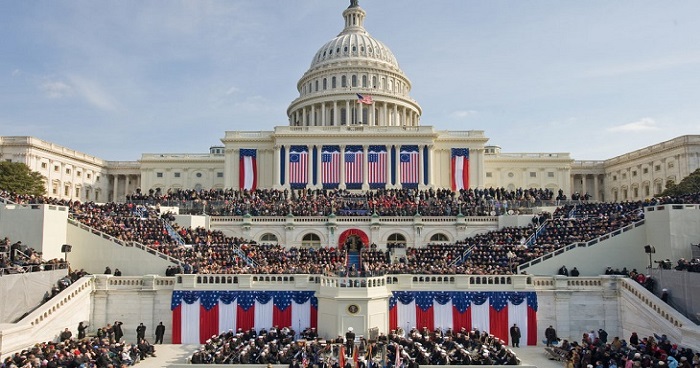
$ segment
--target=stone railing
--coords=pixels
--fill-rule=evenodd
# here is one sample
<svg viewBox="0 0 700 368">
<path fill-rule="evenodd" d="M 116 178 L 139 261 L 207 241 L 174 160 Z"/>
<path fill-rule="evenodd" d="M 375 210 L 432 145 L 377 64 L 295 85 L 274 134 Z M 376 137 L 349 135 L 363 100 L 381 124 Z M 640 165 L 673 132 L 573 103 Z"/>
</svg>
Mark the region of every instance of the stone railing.
<svg viewBox="0 0 700 368">
<path fill-rule="evenodd" d="M 123 247 L 132 247 L 143 250 L 145 252 L 166 260 L 177 265 L 184 266 L 184 263 L 180 260 L 163 253 L 138 242 L 121 240 L 101 231 L 86 225 L 74 219 L 69 218 L 68 223 L 81 229 L 89 232 L 104 239 L 112 242 Z"/>
<path fill-rule="evenodd" d="M 559 255 L 577 248 L 580 247 L 588 247 L 593 246 L 611 238 L 627 232 L 645 224 L 645 220 L 641 220 L 636 222 L 585 242 L 578 242 L 569 244 L 561 248 L 555 250 L 540 257 L 533 259 L 518 266 L 518 272 L 521 272 L 531 266 L 535 265 Z"/>
</svg>

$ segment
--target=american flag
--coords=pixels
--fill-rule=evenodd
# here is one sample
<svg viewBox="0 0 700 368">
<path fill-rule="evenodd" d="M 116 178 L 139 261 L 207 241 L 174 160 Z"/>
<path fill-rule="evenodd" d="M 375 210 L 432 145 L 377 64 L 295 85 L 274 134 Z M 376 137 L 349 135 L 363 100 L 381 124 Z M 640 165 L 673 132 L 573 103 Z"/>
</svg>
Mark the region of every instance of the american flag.
<svg viewBox="0 0 700 368">
<path fill-rule="evenodd" d="M 358 93 L 357 95 L 358 99 L 358 103 L 370 105 L 373 104 L 373 100 L 371 96 L 369 95 L 362 95 Z"/>
<path fill-rule="evenodd" d="M 371 188 L 382 188 L 386 185 L 387 157 L 387 152 L 386 147 L 377 145 L 378 146 L 370 146 L 368 153 L 368 182 Z"/>
<path fill-rule="evenodd" d="M 305 186 L 308 181 L 308 148 L 305 146 L 293 146 L 290 148 L 289 165 L 290 184 L 294 185 L 295 184 Z"/>
<path fill-rule="evenodd" d="M 357 145 L 355 146 L 347 146 L 345 152 L 345 183 L 354 188 L 357 184 L 361 185 L 363 181 L 363 158 L 364 154 L 362 150 L 362 146 Z"/>
<path fill-rule="evenodd" d="M 339 175 L 340 163 L 340 150 L 338 146 L 323 146 L 322 149 L 321 159 L 322 163 L 322 184 L 326 187 L 335 187 L 340 181 Z"/>
<path fill-rule="evenodd" d="M 417 184 L 419 179 L 419 154 L 417 146 L 402 146 L 400 153 L 400 165 L 401 175 L 400 180 L 401 184 Z"/>
</svg>

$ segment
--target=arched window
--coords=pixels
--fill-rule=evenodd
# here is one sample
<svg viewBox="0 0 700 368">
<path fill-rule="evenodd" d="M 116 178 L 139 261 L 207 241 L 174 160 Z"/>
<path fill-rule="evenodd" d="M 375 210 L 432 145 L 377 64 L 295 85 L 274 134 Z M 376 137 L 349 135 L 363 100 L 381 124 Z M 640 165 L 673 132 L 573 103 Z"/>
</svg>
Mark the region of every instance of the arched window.
<svg viewBox="0 0 700 368">
<path fill-rule="evenodd" d="M 276 244 L 278 243 L 278 239 L 277 236 L 271 233 L 264 233 L 260 238 L 260 243 Z"/>
<path fill-rule="evenodd" d="M 449 242 L 449 238 L 444 234 L 442 233 L 438 233 L 431 236 L 430 241 L 433 242 Z"/>
<path fill-rule="evenodd" d="M 316 248 L 320 247 L 321 243 L 320 238 L 319 236 L 313 233 L 305 234 L 302 240 L 302 247 L 311 247 Z"/>
<path fill-rule="evenodd" d="M 318 92 L 319 90 L 319 82 L 317 79 L 315 82 L 315 92 Z"/>
<path fill-rule="evenodd" d="M 357 77 L 356 75 L 352 75 L 351 79 L 352 87 L 357 87 L 357 82 L 358 84 Z"/>
<path fill-rule="evenodd" d="M 323 90 L 326 90 L 327 88 L 327 78 L 324 78 L 323 81 Z"/>
<path fill-rule="evenodd" d="M 346 88 L 347 86 L 347 78 L 344 74 L 341 78 L 341 87 Z"/>
<path fill-rule="evenodd" d="M 393 233 L 389 237 L 388 236 L 387 243 L 399 244 L 406 245 L 406 240 L 405 236 L 399 233 Z"/>
<path fill-rule="evenodd" d="M 362 87 L 367 87 L 367 77 L 368 76 L 364 75 L 362 77 Z"/>
<path fill-rule="evenodd" d="M 331 88 L 334 89 L 337 87 L 336 82 L 336 78 L 334 75 L 331 80 Z"/>
<path fill-rule="evenodd" d="M 374 76 L 372 78 L 372 88 L 376 88 L 375 89 L 378 87 L 377 84 L 377 78 L 378 77 Z"/>
</svg>

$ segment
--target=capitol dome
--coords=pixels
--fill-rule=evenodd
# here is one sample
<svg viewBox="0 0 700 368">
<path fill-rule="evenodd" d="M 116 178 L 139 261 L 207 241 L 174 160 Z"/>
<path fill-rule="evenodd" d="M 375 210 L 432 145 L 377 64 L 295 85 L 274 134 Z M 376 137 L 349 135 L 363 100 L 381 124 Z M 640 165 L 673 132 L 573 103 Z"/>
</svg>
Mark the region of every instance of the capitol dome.
<svg viewBox="0 0 700 368">
<path fill-rule="evenodd" d="M 333 126 L 361 124 L 371 126 L 418 126 L 422 110 L 416 101 L 410 98 L 411 82 L 402 71 L 394 54 L 387 46 L 370 35 L 364 28 L 365 11 L 359 5 L 357 0 L 350 0 L 350 6 L 342 12 L 345 22 L 343 30 L 334 38 L 323 45 L 315 54 L 308 69 L 296 85 L 299 95 L 289 106 L 287 113 L 291 126 Z M 364 98 L 363 103 L 357 103 Z"/>
</svg>

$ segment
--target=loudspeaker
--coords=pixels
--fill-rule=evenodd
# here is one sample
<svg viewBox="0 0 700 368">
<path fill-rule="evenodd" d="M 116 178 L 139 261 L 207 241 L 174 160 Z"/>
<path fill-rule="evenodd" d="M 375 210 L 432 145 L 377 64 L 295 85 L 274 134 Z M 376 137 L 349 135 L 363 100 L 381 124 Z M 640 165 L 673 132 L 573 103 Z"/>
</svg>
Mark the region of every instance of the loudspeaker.
<svg viewBox="0 0 700 368">
<path fill-rule="evenodd" d="M 66 253 L 71 252 L 72 248 L 72 246 L 68 244 L 63 244 L 61 248 L 61 252 Z"/>
<path fill-rule="evenodd" d="M 650 245 L 644 245 L 645 253 L 650 254 L 654 254 L 655 252 L 655 247 L 654 247 Z"/>
</svg>

